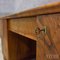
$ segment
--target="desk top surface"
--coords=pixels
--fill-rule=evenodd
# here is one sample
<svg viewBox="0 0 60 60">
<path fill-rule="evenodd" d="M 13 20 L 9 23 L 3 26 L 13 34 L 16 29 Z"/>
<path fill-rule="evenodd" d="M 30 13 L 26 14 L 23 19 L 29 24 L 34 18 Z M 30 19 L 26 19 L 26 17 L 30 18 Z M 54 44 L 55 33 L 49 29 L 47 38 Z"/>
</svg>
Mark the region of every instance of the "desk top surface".
<svg viewBox="0 0 60 60">
<path fill-rule="evenodd" d="M 3 17 L 1 18 L 10 19 L 20 17 L 18 18 L 23 17 L 35 16 L 44 14 L 55 13 L 60 12 L 60 2 L 56 2 L 58 3 L 48 4 L 44 6 L 39 7 L 32 9 L 22 12 L 21 12 L 14 14 L 10 15 L 10 16 Z"/>
</svg>

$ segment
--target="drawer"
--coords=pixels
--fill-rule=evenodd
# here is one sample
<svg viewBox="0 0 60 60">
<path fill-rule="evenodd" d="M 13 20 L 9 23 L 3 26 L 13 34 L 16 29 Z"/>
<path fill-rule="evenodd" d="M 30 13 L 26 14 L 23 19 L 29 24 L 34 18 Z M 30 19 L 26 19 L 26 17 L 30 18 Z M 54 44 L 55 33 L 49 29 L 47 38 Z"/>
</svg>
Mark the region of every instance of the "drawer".
<svg viewBox="0 0 60 60">
<path fill-rule="evenodd" d="M 41 31 L 40 31 L 39 38 L 38 38 L 39 39 L 37 44 L 39 44 L 37 45 L 38 47 L 37 47 L 37 55 L 38 57 L 37 58 L 39 60 L 41 56 L 46 57 L 44 59 L 47 59 L 50 60 L 50 59 L 52 60 L 52 59 L 56 59 L 56 60 L 59 59 L 60 60 L 59 54 L 60 55 L 60 14 L 48 14 L 48 15 L 42 15 L 42 16 L 38 16 L 38 21 L 39 21 L 40 25 L 38 25 L 39 26 L 39 28 Z M 45 29 L 45 33 L 43 29 Z M 42 27 L 42 30 L 41 30 Z M 44 27 L 46 27 L 44 28 Z"/>
<path fill-rule="evenodd" d="M 35 17 L 26 17 L 28 18 L 24 18 L 14 19 L 8 20 L 8 26 L 9 28 L 8 27 L 9 30 L 19 34 L 32 39 L 36 40 L 35 29 L 37 26 Z"/>
</svg>

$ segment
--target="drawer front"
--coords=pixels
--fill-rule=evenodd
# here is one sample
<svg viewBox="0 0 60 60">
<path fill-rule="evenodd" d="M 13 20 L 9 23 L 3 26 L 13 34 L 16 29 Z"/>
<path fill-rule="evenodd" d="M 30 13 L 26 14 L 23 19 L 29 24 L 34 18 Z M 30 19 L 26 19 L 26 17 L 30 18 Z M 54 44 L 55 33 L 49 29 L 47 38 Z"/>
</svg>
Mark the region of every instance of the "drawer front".
<svg viewBox="0 0 60 60">
<path fill-rule="evenodd" d="M 8 20 L 9 27 L 9 31 L 10 30 L 24 36 L 32 39 L 36 40 L 35 31 L 36 26 L 37 26 L 35 17 L 30 17 L 26 18 L 14 19 Z"/>
<path fill-rule="evenodd" d="M 37 45 L 38 43 L 37 47 L 38 45 L 37 50 L 37 60 L 40 60 L 41 55 L 42 56 L 45 58 L 41 59 L 42 60 L 46 59 L 47 60 L 52 60 L 57 59 L 55 60 L 60 60 L 60 14 L 50 14 L 48 15 L 43 15 L 38 17 L 38 21 L 39 21 L 40 25 L 38 25 L 38 26 L 40 30 L 40 34 L 39 35 Z M 37 22 L 37 23 L 38 23 L 39 22 Z M 45 27 L 45 28 L 44 29 L 44 27 Z"/>
</svg>

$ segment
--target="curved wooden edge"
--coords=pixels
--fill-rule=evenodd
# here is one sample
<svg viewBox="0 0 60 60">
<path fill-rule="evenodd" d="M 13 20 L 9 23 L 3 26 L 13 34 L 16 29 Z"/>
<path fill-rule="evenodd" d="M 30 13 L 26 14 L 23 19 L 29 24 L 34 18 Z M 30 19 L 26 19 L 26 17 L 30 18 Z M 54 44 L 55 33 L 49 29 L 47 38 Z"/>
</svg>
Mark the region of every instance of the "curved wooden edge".
<svg viewBox="0 0 60 60">
<path fill-rule="evenodd" d="M 14 14 L 13 14 L 9 16 L 3 17 L 8 19 L 12 18 L 23 17 L 25 17 L 34 16 L 44 14 L 55 13 L 60 12 L 60 2 L 58 2 L 56 3 L 48 4 L 44 6 L 39 7 L 28 10 L 26 10 L 26 11 Z"/>
</svg>

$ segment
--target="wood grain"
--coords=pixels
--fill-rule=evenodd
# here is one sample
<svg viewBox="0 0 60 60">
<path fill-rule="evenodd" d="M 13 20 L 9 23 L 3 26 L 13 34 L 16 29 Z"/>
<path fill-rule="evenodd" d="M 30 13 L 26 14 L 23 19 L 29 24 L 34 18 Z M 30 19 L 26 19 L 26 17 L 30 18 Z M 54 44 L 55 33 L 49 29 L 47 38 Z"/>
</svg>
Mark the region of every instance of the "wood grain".
<svg viewBox="0 0 60 60">
<path fill-rule="evenodd" d="M 56 56 L 55 59 L 57 59 L 60 60 L 60 57 L 59 56 L 60 56 L 60 43 L 59 42 L 60 42 L 60 28 L 59 28 L 59 25 L 60 25 L 60 14 L 49 14 L 49 15 L 44 15 L 39 17 L 40 24 L 42 25 L 43 28 L 45 26 L 47 27 L 47 31 L 45 35 L 43 35 L 43 33 L 40 35 L 40 39 L 39 39 L 40 41 L 38 41 L 38 46 L 39 44 L 44 43 L 44 44 L 40 45 L 43 46 L 45 52 L 44 52 L 45 54 L 58 55 L 58 58 Z M 47 47 L 47 45 L 43 42 L 46 40 L 48 42 L 48 44 L 52 42 L 53 45 L 51 45 L 50 50 L 49 47 Z M 49 60 L 49 58 L 47 58 Z M 53 60 L 53 57 L 52 60 Z M 41 41 L 41 40 L 43 40 Z M 41 27 L 41 26 L 40 26 Z M 49 42 L 48 41 L 49 41 Z M 39 43 L 40 42 L 40 43 Z M 44 46 L 43 45 L 44 45 Z M 42 48 L 41 48 L 42 49 Z"/>
<path fill-rule="evenodd" d="M 0 27 L 0 31 L 2 36 L 2 42 L 3 48 L 2 46 L 3 50 L 4 58 L 7 60 L 25 60 L 23 59 L 27 60 L 25 58 L 29 56 L 36 55 L 36 60 L 45 60 L 43 59 L 50 60 L 54 60 L 50 58 L 45 55 L 52 54 L 56 54 L 59 56 L 56 58 L 55 56 L 55 60 L 56 59 L 60 60 L 60 2 L 58 3 L 50 4 L 48 5 L 36 8 L 30 10 L 15 14 L 11 15 L 12 16 L 2 17 L 0 20 L 1 26 L 4 25 L 2 26 L 4 27 Z M 35 28 L 37 27 L 42 28 L 44 27 L 45 25 L 47 28 L 46 35 L 44 32 L 40 32 L 39 35 L 39 39 L 35 33 Z M 36 19 L 37 15 L 38 17 L 40 21 L 39 20 L 40 26 L 40 27 L 38 25 L 36 21 Z M 47 45 L 44 41 L 47 41 L 49 45 L 51 41 L 53 45 L 50 45 L 50 47 L 48 46 Z M 3 20 L 3 21 L 1 20 L 2 18 Z M 37 44 L 34 43 L 36 42 Z M 36 48 L 36 52 L 35 50 Z"/>
<path fill-rule="evenodd" d="M 24 17 L 35 16 L 44 14 L 55 13 L 59 13 L 60 11 L 60 2 L 56 2 L 56 3 L 49 4 L 35 8 L 22 12 L 11 15 L 4 17 L 1 18 L 11 19 Z"/>
<path fill-rule="evenodd" d="M 9 38 L 8 36 L 9 42 L 7 43 L 9 43 L 8 47 L 9 45 L 9 60 L 20 60 L 27 59 L 27 58 L 32 56 L 33 58 L 35 56 L 36 50 L 36 45 L 35 41 L 34 41 L 23 36 L 17 34 L 10 31 L 9 32 Z"/>
<path fill-rule="evenodd" d="M 36 40 L 35 30 L 37 26 L 36 22 L 35 17 L 30 17 L 32 18 L 27 18 L 15 19 L 8 20 L 8 29 L 14 32 L 24 36 L 32 39 Z"/>
<path fill-rule="evenodd" d="M 0 18 L 0 37 L 2 37 L 3 29 L 3 22 Z"/>
<path fill-rule="evenodd" d="M 2 20 L 2 26 L 3 24 L 2 29 L 3 27 L 2 32 L 2 38 L 1 36 L 2 40 L 2 47 L 3 51 L 2 49 L 4 57 L 6 60 L 9 60 L 9 56 L 8 47 L 8 31 L 7 24 L 7 20 Z"/>
</svg>

